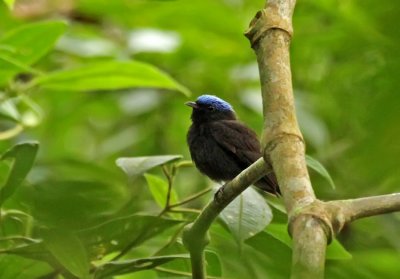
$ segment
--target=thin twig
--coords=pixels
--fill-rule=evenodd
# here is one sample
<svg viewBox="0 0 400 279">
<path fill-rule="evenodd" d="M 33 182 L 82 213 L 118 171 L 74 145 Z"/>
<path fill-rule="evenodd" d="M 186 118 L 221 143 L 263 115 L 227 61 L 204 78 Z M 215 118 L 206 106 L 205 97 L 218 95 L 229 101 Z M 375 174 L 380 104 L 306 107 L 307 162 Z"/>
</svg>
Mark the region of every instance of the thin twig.
<svg viewBox="0 0 400 279">
<path fill-rule="evenodd" d="M 210 192 L 214 188 L 210 187 L 209 187 L 197 193 L 192 195 L 181 201 L 174 204 L 169 205 L 169 208 L 172 208 L 180 206 L 190 202 Z"/>
<path fill-rule="evenodd" d="M 177 209 L 172 209 L 168 210 L 168 212 L 177 213 L 189 213 L 200 214 L 201 212 L 202 211 L 198 209 L 188 208 L 175 208 Z"/>
<path fill-rule="evenodd" d="M 166 244 L 164 245 L 153 254 L 153 256 L 157 256 L 158 255 L 165 249 L 172 245 L 180 235 L 184 228 L 184 226 L 181 226 L 172 236 Z"/>
<path fill-rule="evenodd" d="M 171 274 L 184 276 L 189 277 L 191 276 L 191 273 L 179 271 L 165 268 L 161 267 L 156 267 L 155 270 L 162 272 L 168 273 Z M 221 277 L 209 276 L 207 276 L 207 279 L 221 279 Z"/>
<path fill-rule="evenodd" d="M 168 187 L 166 199 L 166 203 L 164 209 L 165 212 L 169 207 L 170 205 L 171 191 L 172 193 L 173 176 L 170 173 L 166 166 L 164 164 L 162 167 L 163 172 L 167 179 L 168 183 Z"/>
</svg>

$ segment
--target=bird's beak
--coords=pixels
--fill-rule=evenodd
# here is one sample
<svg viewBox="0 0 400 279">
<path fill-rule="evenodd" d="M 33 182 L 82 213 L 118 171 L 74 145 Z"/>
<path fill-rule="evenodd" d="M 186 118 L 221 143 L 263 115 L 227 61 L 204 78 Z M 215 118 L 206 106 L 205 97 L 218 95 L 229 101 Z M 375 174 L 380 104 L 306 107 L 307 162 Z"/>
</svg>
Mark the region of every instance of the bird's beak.
<svg viewBox="0 0 400 279">
<path fill-rule="evenodd" d="M 187 102 L 184 104 L 195 109 L 199 108 L 198 107 L 197 103 L 192 101 L 188 101 L 190 102 Z"/>
</svg>

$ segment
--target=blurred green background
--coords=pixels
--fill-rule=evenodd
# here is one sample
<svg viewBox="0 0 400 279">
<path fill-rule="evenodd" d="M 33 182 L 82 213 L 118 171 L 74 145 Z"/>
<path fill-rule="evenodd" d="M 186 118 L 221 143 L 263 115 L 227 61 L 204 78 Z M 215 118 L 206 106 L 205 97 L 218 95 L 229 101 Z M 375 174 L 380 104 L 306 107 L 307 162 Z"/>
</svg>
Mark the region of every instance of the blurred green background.
<svg viewBox="0 0 400 279">
<path fill-rule="evenodd" d="M 125 0 L 16 0 L 12 9 L 5 5 L 14 2 L 5 0 L 0 6 L 0 149 L 3 153 L 18 142 L 37 141 L 41 147 L 27 179 L 2 206 L 0 225 L 0 278 L 92 278 L 89 269 L 111 260 L 133 240 L 137 243 L 121 258 L 132 259 L 185 254 L 179 235 L 182 224 L 196 217 L 196 212 L 169 213 L 160 221 L 158 215 L 162 208 L 154 200 L 157 185 L 166 189 L 167 181 L 160 167 L 149 170 L 145 178 L 126 176 L 115 163 L 118 158 L 177 154 L 190 161 L 186 140 L 186 132 L 190 124 L 190 111 L 183 103 L 205 93 L 218 95 L 232 104 L 241 119 L 259 133 L 262 126 L 261 97 L 255 55 L 243 34 L 253 16 L 265 3 L 260 0 L 145 1 Z M 292 72 L 298 118 L 307 143 L 307 152 L 326 167 L 336 184 L 335 191 L 317 172 L 309 171 L 318 197 L 323 200 L 350 198 L 398 192 L 400 183 L 399 167 L 400 163 L 400 96 L 398 92 L 400 85 L 400 30 L 398 26 L 399 1 L 299 0 L 294 15 L 294 35 L 291 48 Z M 282 227 L 286 220 L 285 215 L 273 208 L 272 232 L 267 229 L 250 238 L 238 240 L 224 221 L 216 223 L 211 230 L 212 241 L 207 256 L 210 273 L 221 278 L 289 278 L 291 250 L 279 237 L 288 237 Z M 400 274 L 400 214 L 391 214 L 358 221 L 344 229 L 338 239 L 351 256 L 341 246 L 328 257 L 326 278 L 398 278 Z M 179 166 L 175 161 L 163 169 L 174 176 L 173 188 L 176 200 L 181 200 L 213 184 L 192 167 Z M 188 261 L 183 256 L 172 259 L 168 264 L 143 271 L 132 263 L 130 272 L 120 275 L 107 265 L 110 274 L 97 272 L 94 278 L 185 278 L 184 274 L 170 272 L 163 269 L 188 272 Z M 157 68 L 132 68 L 132 72 L 119 63 L 114 70 L 84 85 L 86 65 L 106 69 L 109 61 L 143 61 Z M 83 68 L 82 72 L 61 82 L 54 79 L 54 73 L 61 70 Z M 126 70 L 130 76 L 143 73 L 143 78 L 124 86 L 118 74 Z M 187 205 L 191 209 L 201 209 L 210 198 L 210 193 Z M 3 161 L 0 176 L 4 184 L 11 165 Z M 112 74 L 116 74 L 114 86 L 107 86 Z M 156 258 L 157 266 L 166 259 Z M 184 86 L 193 93 L 188 97 Z M 22 33 L 19 28 L 33 28 Z"/>
</svg>

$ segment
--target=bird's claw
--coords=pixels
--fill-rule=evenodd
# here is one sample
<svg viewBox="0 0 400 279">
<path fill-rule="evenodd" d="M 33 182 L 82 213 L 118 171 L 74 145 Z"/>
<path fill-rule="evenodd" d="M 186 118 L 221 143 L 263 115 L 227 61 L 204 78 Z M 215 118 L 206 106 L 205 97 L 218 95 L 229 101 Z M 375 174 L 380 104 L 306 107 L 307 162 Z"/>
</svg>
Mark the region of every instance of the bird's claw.
<svg viewBox="0 0 400 279">
<path fill-rule="evenodd" d="M 219 200 L 220 202 L 223 196 L 225 185 L 222 186 L 218 189 L 214 195 L 214 199 L 218 204 Z"/>
</svg>

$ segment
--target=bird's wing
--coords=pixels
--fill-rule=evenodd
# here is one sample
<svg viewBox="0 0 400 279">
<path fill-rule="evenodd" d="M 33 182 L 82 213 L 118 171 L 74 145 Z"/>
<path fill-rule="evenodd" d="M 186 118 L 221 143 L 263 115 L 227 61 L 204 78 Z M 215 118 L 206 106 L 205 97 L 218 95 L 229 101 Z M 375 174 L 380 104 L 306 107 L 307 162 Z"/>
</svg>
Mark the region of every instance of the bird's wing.
<svg viewBox="0 0 400 279">
<path fill-rule="evenodd" d="M 211 133 L 215 140 L 223 149 L 232 154 L 238 164 L 242 168 L 246 168 L 259 159 L 262 155 L 260 149 L 260 144 L 256 134 L 239 121 L 229 120 L 224 120 L 222 121 L 216 121 L 211 123 Z M 256 186 L 268 192 L 278 195 L 281 193 L 274 173 L 272 172 L 265 176 L 256 183 Z"/>
<path fill-rule="evenodd" d="M 237 157 L 238 161 L 242 167 L 246 168 L 262 156 L 260 150 L 260 144 L 255 133 L 250 129 L 240 122 L 235 120 L 225 120 L 221 121 L 216 121 L 211 123 L 211 133 L 214 138 L 219 145 L 224 149 Z"/>
</svg>

